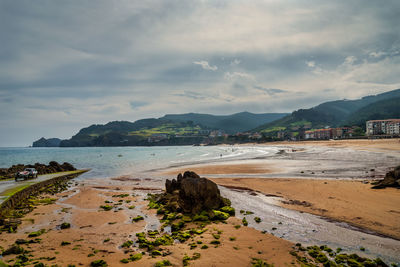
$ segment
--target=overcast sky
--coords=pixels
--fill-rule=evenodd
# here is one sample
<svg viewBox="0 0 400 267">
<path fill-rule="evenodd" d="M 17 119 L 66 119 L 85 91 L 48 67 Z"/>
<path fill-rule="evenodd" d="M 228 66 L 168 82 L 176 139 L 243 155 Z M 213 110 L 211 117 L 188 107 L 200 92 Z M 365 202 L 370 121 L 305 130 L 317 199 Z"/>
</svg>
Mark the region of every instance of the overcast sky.
<svg viewBox="0 0 400 267">
<path fill-rule="evenodd" d="M 134 120 L 151 117 L 160 117 L 165 114 L 193 112 L 217 114 L 229 114 L 244 111 L 257 113 L 274 112 L 290 112 L 295 109 L 311 107 L 325 101 L 345 98 L 350 99 L 400 88 L 400 1 L 361 1 L 247 1 L 176 1 L 162 0 L 92 1 L 78 0 L 62 1 L 0 0 L 0 146 L 27 146 L 40 137 L 69 138 L 81 128 L 96 123 L 104 123 L 114 120 Z"/>
</svg>

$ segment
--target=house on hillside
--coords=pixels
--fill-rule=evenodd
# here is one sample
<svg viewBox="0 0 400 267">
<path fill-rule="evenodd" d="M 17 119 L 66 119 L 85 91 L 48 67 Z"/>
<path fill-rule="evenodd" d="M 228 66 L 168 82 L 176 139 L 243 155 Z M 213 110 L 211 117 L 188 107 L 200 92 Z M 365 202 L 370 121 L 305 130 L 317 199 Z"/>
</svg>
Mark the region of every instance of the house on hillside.
<svg viewBox="0 0 400 267">
<path fill-rule="evenodd" d="M 149 137 L 148 138 L 148 142 L 151 143 L 155 142 L 159 142 L 163 140 L 168 139 L 168 134 L 162 133 L 156 133 L 158 134 L 153 134 Z"/>
</svg>

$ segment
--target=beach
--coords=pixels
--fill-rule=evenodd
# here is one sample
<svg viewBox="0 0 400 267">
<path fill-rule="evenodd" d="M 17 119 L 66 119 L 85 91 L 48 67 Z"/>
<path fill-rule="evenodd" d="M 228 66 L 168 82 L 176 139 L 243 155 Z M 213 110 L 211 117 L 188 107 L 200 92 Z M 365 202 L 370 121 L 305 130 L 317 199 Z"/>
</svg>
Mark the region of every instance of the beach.
<svg viewBox="0 0 400 267">
<path fill-rule="evenodd" d="M 147 167 L 146 171 L 121 175 L 119 170 L 107 178 L 87 177 L 90 172 L 70 182 L 68 190 L 54 195 L 42 195 L 34 210 L 24 216 L 18 230 L 11 233 L 3 232 L 0 236 L 0 245 L 4 250 L 19 240 L 36 240 L 27 236 L 44 228 L 39 237 L 41 241 L 21 245 L 30 251 L 31 259 L 48 264 L 87 266 L 95 260 L 105 260 L 109 266 L 127 265 L 120 261 L 143 252 L 140 260 L 129 262 L 129 266 L 153 266 L 162 260 L 168 260 L 175 266 L 182 266 L 184 256 L 196 258 L 189 261 L 190 266 L 250 266 L 255 257 L 275 266 L 301 265 L 294 252 L 296 242 L 305 246 L 322 245 L 371 258 L 380 257 L 389 262 L 399 262 L 400 239 L 399 216 L 400 191 L 394 188 L 371 189 L 371 182 L 379 178 L 400 162 L 399 139 L 365 140 L 306 142 L 284 142 L 269 144 L 199 148 L 194 160 L 185 156 L 187 152 L 179 147 L 176 153 L 178 159 L 186 157 L 186 161 L 174 160 L 157 168 Z M 189 169 L 219 184 L 222 196 L 230 198 L 237 214 L 224 223 L 215 222 L 205 226 L 207 231 L 199 235 L 193 235 L 188 241 L 159 247 L 164 256 L 153 255 L 138 246 L 136 233 L 159 230 L 161 226 L 161 216 L 148 206 L 147 193 L 163 193 L 166 178 L 173 178 Z M 175 148 L 166 148 L 154 156 L 146 150 L 147 155 L 152 158 L 172 152 Z M 116 156 L 113 161 L 122 160 L 129 161 L 127 150 L 122 158 Z M 15 255 L 8 255 L 0 259 L 5 262 L 15 259 Z M 220 235 L 218 245 L 212 244 L 216 235 Z M 60 229 L 64 222 L 71 224 L 68 229 Z M 132 221 L 138 216 L 143 216 L 144 220 Z M 248 226 L 243 225 L 242 218 L 247 218 Z M 209 159 L 202 159 L 205 154 L 210 154 Z M 127 248 L 124 244 L 128 241 L 133 241 Z M 198 227 L 190 222 L 187 227 Z M 202 249 L 202 245 L 207 245 L 207 249 Z"/>
<path fill-rule="evenodd" d="M 361 181 L 335 180 L 299 179 L 247 178 L 217 178 L 219 179 L 211 179 L 218 184 L 229 188 L 248 189 L 268 195 L 273 195 L 281 198 L 280 205 L 286 208 L 305 212 L 321 216 L 334 221 L 343 221 L 363 229 L 369 230 L 387 236 L 400 239 L 400 211 L 399 207 L 400 199 L 400 191 L 394 188 L 378 189 L 371 189 L 371 184 L 365 184 Z"/>
<path fill-rule="evenodd" d="M 3 248 L 7 248 L 17 240 L 35 240 L 27 236 L 30 233 L 44 229 L 44 233 L 37 237 L 42 239 L 40 243 L 29 244 L 27 248 L 34 259 L 38 259 L 48 265 L 55 264 L 59 266 L 76 265 L 88 266 L 91 262 L 103 258 L 109 266 L 125 265 L 119 261 L 131 255 L 145 251 L 134 246 L 127 248 L 121 247 L 124 242 L 135 239 L 135 233 L 153 229 L 159 225 L 155 215 L 155 210 L 149 210 L 145 199 L 147 192 L 142 190 L 135 190 L 123 183 L 118 185 L 100 185 L 95 180 L 92 184 L 90 181 L 83 184 L 79 183 L 74 184 L 69 190 L 53 196 L 43 196 L 43 198 L 54 198 L 54 203 L 38 206 L 24 218 L 17 233 L 4 233 L 0 235 L 0 243 Z M 195 253 L 201 253 L 201 258 L 190 262 L 190 266 L 248 266 L 253 258 L 268 259 L 268 263 L 278 266 L 288 265 L 296 259 L 290 254 L 293 244 L 274 236 L 262 233 L 252 228 L 246 227 L 234 228 L 242 223 L 237 218 L 230 218 L 225 225 L 221 223 L 208 225 L 204 234 L 191 238 L 190 242 L 161 247 L 171 255 L 163 257 L 150 256 L 147 252 L 138 262 L 131 262 L 128 266 L 152 266 L 160 260 L 168 260 L 175 266 L 182 266 L 182 260 L 185 255 L 191 256 Z M 209 244 L 214 240 L 213 234 L 220 234 L 220 245 Z M 105 205 L 105 201 L 114 205 L 112 210 L 106 211 L 99 207 Z M 61 230 L 60 225 L 65 222 L 71 223 L 71 228 Z M 138 215 L 142 215 L 146 219 L 136 222 L 131 220 Z M 16 257 L 10 255 L 3 258 L 5 262 Z M 197 247 L 193 249 L 188 245 L 193 242 L 198 243 Z M 208 249 L 200 249 L 204 245 L 208 245 Z"/>
<path fill-rule="evenodd" d="M 376 169 L 377 164 L 368 168 L 367 161 L 363 170 L 360 169 L 359 176 L 352 179 L 340 172 L 340 176 L 332 178 L 329 172 L 329 167 L 325 170 L 318 166 L 318 171 L 306 170 L 306 168 L 316 168 L 316 166 L 304 165 L 304 161 L 299 163 L 295 177 L 275 178 L 273 176 L 282 176 L 282 169 L 289 167 L 293 168 L 293 164 L 285 164 L 289 161 L 285 158 L 278 162 L 274 160 L 260 160 L 256 163 L 218 164 L 184 166 L 198 173 L 210 178 L 219 185 L 231 188 L 256 191 L 268 195 L 273 195 L 283 199 L 279 202 L 283 207 L 322 216 L 337 221 L 344 221 L 352 225 L 398 239 L 400 239 L 400 210 L 398 206 L 400 202 L 400 191 L 394 188 L 378 189 L 371 189 L 371 181 L 376 178 L 383 178 L 385 171 Z M 286 147 L 286 153 L 298 153 L 311 146 L 316 147 L 323 147 L 339 149 L 350 149 L 354 151 L 368 151 L 400 156 L 400 139 L 378 139 L 376 140 L 341 140 L 298 142 L 275 142 L 271 144 Z M 165 173 L 179 172 L 185 168 L 175 168 Z M 339 165 L 336 170 L 344 168 Z M 236 177 L 228 177 L 234 173 Z M 257 178 L 261 175 L 266 178 Z M 294 158 L 295 164 L 298 158 Z M 245 178 L 240 177 L 241 173 Z"/>
</svg>

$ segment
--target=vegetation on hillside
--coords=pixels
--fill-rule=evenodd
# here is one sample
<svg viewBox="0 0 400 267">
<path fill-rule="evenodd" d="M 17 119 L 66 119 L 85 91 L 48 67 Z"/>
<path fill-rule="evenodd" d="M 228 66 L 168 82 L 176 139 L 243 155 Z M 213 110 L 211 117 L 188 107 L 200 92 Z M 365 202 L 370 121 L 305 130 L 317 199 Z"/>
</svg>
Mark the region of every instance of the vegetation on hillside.
<svg viewBox="0 0 400 267">
<path fill-rule="evenodd" d="M 400 117 L 400 89 L 376 95 L 364 97 L 356 100 L 341 100 L 326 102 L 309 109 L 300 109 L 278 120 L 256 127 L 253 131 L 261 132 L 270 136 L 275 136 L 280 131 L 297 131 L 299 128 L 304 129 L 314 129 L 326 127 L 352 126 L 353 125 L 365 128 L 365 121 L 372 119 L 381 119 L 396 118 Z"/>
<path fill-rule="evenodd" d="M 349 116 L 345 123 L 347 125 L 356 125 L 361 127 L 365 129 L 365 122 L 369 120 L 389 119 L 394 118 L 400 118 L 400 97 L 397 97 L 379 101 L 371 104 L 358 110 Z"/>
</svg>

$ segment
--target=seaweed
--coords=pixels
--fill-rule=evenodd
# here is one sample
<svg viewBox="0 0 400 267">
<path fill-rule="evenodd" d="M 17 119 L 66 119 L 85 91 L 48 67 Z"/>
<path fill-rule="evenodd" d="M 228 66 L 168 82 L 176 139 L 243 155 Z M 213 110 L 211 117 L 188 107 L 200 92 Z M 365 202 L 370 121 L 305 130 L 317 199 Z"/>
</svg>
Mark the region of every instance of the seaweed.
<svg viewBox="0 0 400 267">
<path fill-rule="evenodd" d="M 171 262 L 168 260 L 161 260 L 163 261 L 156 262 L 154 266 L 157 267 L 172 266 Z"/>
<path fill-rule="evenodd" d="M 133 218 L 132 217 L 132 222 L 137 222 L 141 220 L 145 220 L 144 219 L 141 215 L 139 215 L 137 216 Z"/>
<path fill-rule="evenodd" d="M 96 261 L 92 261 L 90 264 L 91 267 L 106 267 L 109 265 L 103 260 L 94 260 Z"/>
<path fill-rule="evenodd" d="M 41 235 L 47 231 L 45 229 L 41 229 L 41 230 L 29 233 L 28 236 L 29 237 L 37 237 Z"/>
<path fill-rule="evenodd" d="M 251 262 L 251 266 L 254 267 L 272 267 L 275 265 L 269 264 L 263 260 L 255 258 L 253 258 Z"/>
<path fill-rule="evenodd" d="M 70 223 L 67 223 L 65 222 L 61 224 L 60 227 L 62 229 L 67 229 L 71 227 Z"/>
<path fill-rule="evenodd" d="M 99 207 L 105 211 L 108 211 L 112 209 L 114 207 L 110 205 L 102 205 Z"/>
</svg>

